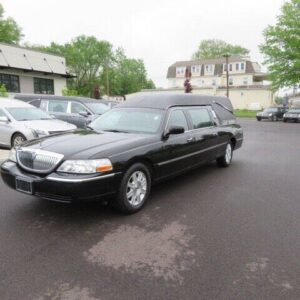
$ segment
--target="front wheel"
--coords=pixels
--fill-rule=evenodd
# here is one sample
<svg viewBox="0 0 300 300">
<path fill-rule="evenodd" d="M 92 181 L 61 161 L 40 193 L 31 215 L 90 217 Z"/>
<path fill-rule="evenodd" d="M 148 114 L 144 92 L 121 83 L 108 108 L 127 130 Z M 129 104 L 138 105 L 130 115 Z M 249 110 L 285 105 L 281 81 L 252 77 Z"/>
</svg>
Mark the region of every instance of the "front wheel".
<svg viewBox="0 0 300 300">
<path fill-rule="evenodd" d="M 11 147 L 15 147 L 19 146 L 27 140 L 25 136 L 24 135 L 20 133 L 16 133 L 12 138 L 11 143 Z"/>
<path fill-rule="evenodd" d="M 141 163 L 137 163 L 133 165 L 126 171 L 121 183 L 118 196 L 112 203 L 113 207 L 122 212 L 127 214 L 131 214 L 136 212 L 140 210 L 145 204 L 149 196 L 151 187 L 151 176 L 147 166 Z"/>
<path fill-rule="evenodd" d="M 225 154 L 217 159 L 216 161 L 218 166 L 221 167 L 228 167 L 231 163 L 233 155 L 233 147 L 231 143 L 228 143 L 226 147 Z"/>
</svg>

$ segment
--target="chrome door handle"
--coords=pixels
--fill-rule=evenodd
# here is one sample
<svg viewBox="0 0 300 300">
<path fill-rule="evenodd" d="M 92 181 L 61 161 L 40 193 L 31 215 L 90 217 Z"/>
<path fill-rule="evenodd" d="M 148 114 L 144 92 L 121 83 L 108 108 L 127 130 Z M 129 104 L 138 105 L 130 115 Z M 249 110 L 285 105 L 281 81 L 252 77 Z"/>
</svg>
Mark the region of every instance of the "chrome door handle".
<svg viewBox="0 0 300 300">
<path fill-rule="evenodd" d="M 195 141 L 195 138 L 193 137 L 191 137 L 187 139 L 188 144 L 189 143 Z"/>
</svg>

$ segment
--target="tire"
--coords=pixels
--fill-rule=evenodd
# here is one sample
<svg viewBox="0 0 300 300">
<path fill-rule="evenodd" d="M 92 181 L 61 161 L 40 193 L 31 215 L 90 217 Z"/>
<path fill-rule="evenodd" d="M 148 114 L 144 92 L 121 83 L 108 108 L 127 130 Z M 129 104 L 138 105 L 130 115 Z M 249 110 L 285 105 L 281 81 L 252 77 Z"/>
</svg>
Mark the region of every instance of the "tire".
<svg viewBox="0 0 300 300">
<path fill-rule="evenodd" d="M 151 175 L 148 168 L 144 164 L 140 163 L 134 163 L 125 173 L 121 182 L 117 198 L 111 201 L 112 207 L 123 213 L 128 214 L 132 214 L 138 212 L 145 204 L 149 196 L 151 188 Z"/>
<path fill-rule="evenodd" d="M 20 145 L 27 140 L 25 136 L 24 135 L 20 133 L 15 133 L 17 134 L 14 134 L 11 140 L 11 146 L 12 148 Z"/>
<path fill-rule="evenodd" d="M 261 121 L 261 118 L 257 118 L 257 121 Z"/>
<path fill-rule="evenodd" d="M 228 143 L 226 146 L 226 149 L 224 155 L 218 158 L 217 159 L 216 161 L 218 166 L 223 168 L 228 167 L 231 163 L 233 155 L 233 147 L 232 143 Z"/>
<path fill-rule="evenodd" d="M 286 123 L 288 121 L 286 119 L 282 119 L 284 120 L 282 121 Z"/>
</svg>

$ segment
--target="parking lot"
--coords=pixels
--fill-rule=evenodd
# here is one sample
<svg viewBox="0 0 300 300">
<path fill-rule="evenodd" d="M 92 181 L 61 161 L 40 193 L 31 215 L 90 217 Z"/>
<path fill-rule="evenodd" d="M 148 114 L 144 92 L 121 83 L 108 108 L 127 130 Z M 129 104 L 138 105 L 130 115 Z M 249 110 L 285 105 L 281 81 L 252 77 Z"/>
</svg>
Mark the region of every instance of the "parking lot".
<svg viewBox="0 0 300 300">
<path fill-rule="evenodd" d="M 299 234 L 300 222 L 300 187 L 299 183 L 300 163 L 299 157 L 300 141 L 299 136 L 300 124 L 277 122 L 258 122 L 249 119 L 239 120 L 244 128 L 245 138 L 244 146 L 235 153 L 232 165 L 225 169 L 219 169 L 212 163 L 182 176 L 154 187 L 151 198 L 144 210 L 132 216 L 123 216 L 98 203 L 83 204 L 74 206 L 52 203 L 18 193 L 7 188 L 0 179 L 0 296 L 1 300 L 54 299 L 207 299 L 300 299 L 300 266 L 299 262 L 300 244 Z M 8 151 L 0 151 L 0 161 Z"/>
</svg>

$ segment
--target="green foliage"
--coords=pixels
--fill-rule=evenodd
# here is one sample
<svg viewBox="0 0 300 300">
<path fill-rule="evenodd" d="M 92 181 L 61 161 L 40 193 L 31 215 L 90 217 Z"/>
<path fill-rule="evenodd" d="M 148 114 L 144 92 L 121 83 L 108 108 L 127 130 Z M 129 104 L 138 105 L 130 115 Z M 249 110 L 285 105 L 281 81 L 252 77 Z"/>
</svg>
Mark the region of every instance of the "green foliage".
<svg viewBox="0 0 300 300">
<path fill-rule="evenodd" d="M 276 96 L 275 99 L 275 103 L 278 105 L 282 105 L 284 102 L 284 98 L 282 97 Z"/>
<path fill-rule="evenodd" d="M 66 88 L 67 89 L 63 89 L 62 92 L 63 96 L 79 96 L 78 92 L 77 91 L 77 90 L 70 89 Z"/>
<path fill-rule="evenodd" d="M 21 32 L 21 29 L 17 24 L 13 18 L 7 17 L 9 18 L 4 18 L 4 11 L 3 7 L 0 2 L 0 42 L 10 43 L 14 43 L 15 44 L 19 42 L 23 36 Z"/>
<path fill-rule="evenodd" d="M 287 86 L 290 87 L 299 85 L 300 79 L 300 4 L 300 0 L 291 0 L 282 5 L 281 14 L 277 19 L 277 23 L 273 26 L 268 26 L 264 32 L 265 42 L 260 48 L 265 57 L 265 63 L 268 67 L 270 75 L 270 79 L 272 82 L 274 89 L 276 89 Z"/>
<path fill-rule="evenodd" d="M 245 109 L 238 109 L 234 111 L 234 113 L 236 117 L 245 118 L 255 118 L 257 113 L 257 111 L 253 111 Z"/>
<path fill-rule="evenodd" d="M 3 97 L 8 97 L 7 89 L 6 89 L 5 85 L 1 85 L 0 83 L 0 96 Z"/>
<path fill-rule="evenodd" d="M 51 43 L 50 46 L 31 46 L 35 49 L 65 56 L 67 65 L 70 73 L 76 75 L 76 78 L 68 80 L 68 91 L 76 92 L 77 94 L 92 97 L 95 86 L 101 86 L 101 94 L 124 95 L 142 90 L 143 88 L 155 88 L 153 81 L 147 79 L 146 69 L 142 60 L 127 58 L 123 50 L 119 48 L 114 52 L 113 47 L 109 42 L 98 40 L 92 36 L 78 36 L 69 43 L 62 45 Z"/>
<path fill-rule="evenodd" d="M 193 54 L 192 59 L 208 59 L 219 58 L 226 54 L 230 55 L 231 56 L 242 56 L 247 55 L 249 54 L 249 50 L 238 45 L 233 45 L 229 44 L 224 41 L 216 39 L 209 39 L 201 41 L 197 51 Z"/>
</svg>

